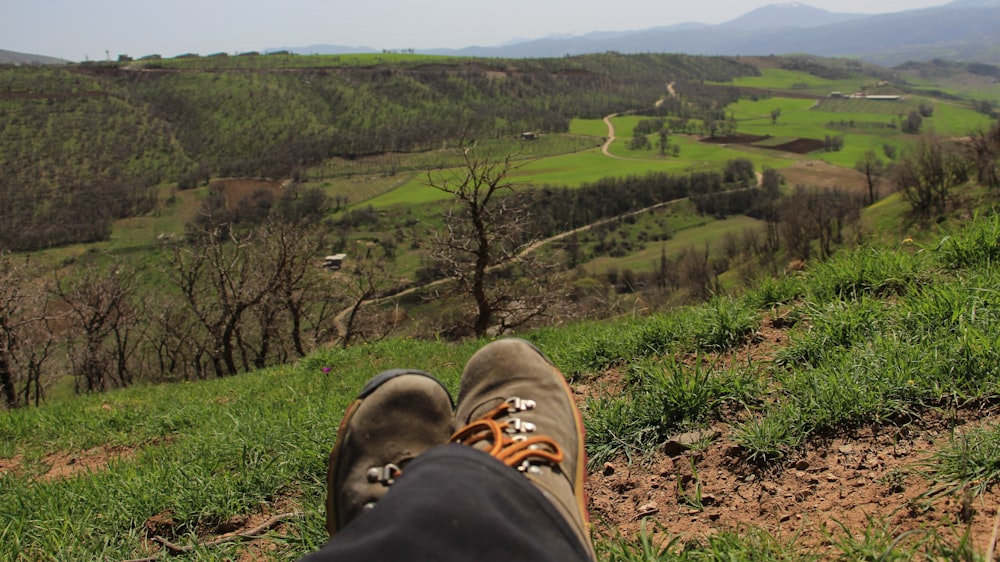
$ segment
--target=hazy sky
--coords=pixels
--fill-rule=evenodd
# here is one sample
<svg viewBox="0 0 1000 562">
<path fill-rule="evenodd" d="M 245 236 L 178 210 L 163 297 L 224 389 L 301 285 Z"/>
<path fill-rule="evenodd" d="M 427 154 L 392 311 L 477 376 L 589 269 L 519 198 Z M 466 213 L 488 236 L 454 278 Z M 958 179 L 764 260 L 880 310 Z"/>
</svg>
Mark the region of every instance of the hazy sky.
<svg viewBox="0 0 1000 562">
<path fill-rule="evenodd" d="M 534 39 L 556 34 L 633 30 L 685 22 L 722 23 L 761 6 L 782 2 L 779 0 L 506 0 L 496 3 L 473 0 L 0 0 L 0 49 L 59 57 L 75 61 L 127 54 L 136 57 L 154 53 L 169 56 L 186 53 L 246 52 L 271 48 L 329 44 L 387 49 L 492 46 L 515 40 Z M 884 13 L 946 4 L 949 0 L 810 0 L 803 3 L 835 12 Z"/>
</svg>

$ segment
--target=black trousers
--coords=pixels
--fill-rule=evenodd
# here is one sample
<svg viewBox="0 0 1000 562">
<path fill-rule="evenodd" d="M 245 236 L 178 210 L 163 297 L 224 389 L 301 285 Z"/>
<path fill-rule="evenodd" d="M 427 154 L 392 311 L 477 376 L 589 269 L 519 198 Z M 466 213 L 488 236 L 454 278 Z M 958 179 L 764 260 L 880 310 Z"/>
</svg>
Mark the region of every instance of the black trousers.
<svg viewBox="0 0 1000 562">
<path fill-rule="evenodd" d="M 403 473 L 373 509 L 361 515 L 341 530 L 318 551 L 303 558 L 302 562 L 349 561 L 445 561 L 449 562 L 590 561 L 589 556 L 570 526 L 550 502 L 524 476 L 485 453 L 464 445 L 450 444 L 432 448 L 407 465 Z"/>
</svg>

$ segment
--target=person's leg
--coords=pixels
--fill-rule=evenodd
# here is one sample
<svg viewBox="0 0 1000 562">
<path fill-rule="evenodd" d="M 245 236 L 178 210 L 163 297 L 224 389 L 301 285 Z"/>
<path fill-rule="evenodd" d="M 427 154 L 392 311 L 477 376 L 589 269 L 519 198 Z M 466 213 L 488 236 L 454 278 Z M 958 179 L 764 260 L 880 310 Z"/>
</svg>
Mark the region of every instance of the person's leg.
<svg viewBox="0 0 1000 562">
<path fill-rule="evenodd" d="M 586 465 L 583 421 L 564 376 L 535 346 L 523 340 L 514 338 L 495 341 L 479 350 L 468 362 L 463 372 L 455 418 L 458 429 L 452 439 L 486 451 L 505 464 L 518 470 L 562 515 L 591 560 L 595 558 L 591 540 L 584 488 Z"/>
<path fill-rule="evenodd" d="M 550 561 L 567 562 L 593 560 L 565 518 L 537 488 L 520 474 L 485 453 L 464 445 L 449 444 L 432 448 L 408 465 L 391 488 L 373 509 L 356 518 L 342 529 L 320 550 L 302 559 L 303 562 L 347 561 L 396 562 L 403 560 L 421 561 L 468 562 Z"/>
<path fill-rule="evenodd" d="M 433 447 L 440 436 L 441 421 L 432 421 L 435 431 L 421 434 L 418 445 L 407 449 L 430 448 L 400 471 L 379 472 L 394 482 L 387 494 L 381 482 L 371 482 L 363 476 L 371 474 L 389 457 L 383 452 L 373 455 L 366 448 L 393 451 L 399 446 L 379 444 L 379 439 L 393 440 L 392 424 L 381 418 L 399 419 L 388 407 L 415 403 L 422 406 L 406 408 L 405 420 L 436 419 L 447 399 L 442 400 L 437 388 L 415 378 L 392 385 L 374 378 L 359 398 L 363 405 L 348 411 L 331 458 L 328 519 L 333 537 L 321 550 L 304 559 L 313 562 L 323 560 L 594 560 L 583 491 L 585 464 L 583 422 L 562 374 L 535 348 L 523 340 L 510 339 L 491 343 L 472 356 L 463 373 L 456 423 L 463 426 L 451 438 L 457 445 Z M 374 424 L 382 429 L 368 433 L 359 429 Z"/>
</svg>

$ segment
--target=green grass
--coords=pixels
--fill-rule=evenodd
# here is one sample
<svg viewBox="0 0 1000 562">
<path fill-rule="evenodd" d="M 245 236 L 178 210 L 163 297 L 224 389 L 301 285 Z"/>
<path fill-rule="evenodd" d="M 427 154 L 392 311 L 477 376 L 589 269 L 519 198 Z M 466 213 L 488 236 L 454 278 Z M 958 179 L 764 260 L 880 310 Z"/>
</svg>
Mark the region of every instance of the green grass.
<svg viewBox="0 0 1000 562">
<path fill-rule="evenodd" d="M 860 424 L 889 423 L 899 415 L 917 417 L 929 408 L 1000 397 L 1000 285 L 992 256 L 1000 242 L 1000 218 L 980 217 L 935 247 L 916 253 L 909 246 L 864 248 L 846 252 L 796 278 L 776 281 L 741 298 L 719 298 L 706 304 L 638 318 L 549 328 L 528 334 L 572 378 L 583 381 L 611 365 L 625 373 L 624 390 L 617 395 L 590 399 L 584 409 L 593 462 L 625 455 L 640 461 L 674 432 L 718 420 L 725 410 L 754 413 L 735 427 L 745 462 L 766 462 L 790 455 L 810 437 Z M 232 516 L 279 508 L 300 511 L 305 515 L 286 524 L 293 532 L 275 540 L 277 558 L 292 558 L 314 549 L 323 541 L 323 478 L 326 456 L 346 406 L 367 378 L 386 367 L 417 366 L 432 371 L 454 392 L 463 363 L 482 342 L 450 343 L 393 338 L 377 344 L 321 351 L 295 364 L 227 379 L 136 388 L 48 403 L 40 408 L 0 413 L 1 456 L 20 458 L 21 472 L 0 477 L 0 504 L 8 509 L 0 535 L 0 559 L 125 559 L 143 556 L 143 523 L 154 515 L 168 513 L 174 521 L 175 543 L 190 544 Z M 772 366 L 749 363 L 727 367 L 704 355 L 692 362 L 676 362 L 674 353 L 724 352 L 745 343 L 775 302 L 786 302 L 798 320 L 787 355 Z M 997 482 L 995 431 L 969 432 L 943 453 L 936 479 L 981 488 Z M 760 559 L 780 559 L 796 551 L 763 535 L 747 532 L 716 535 L 672 549 L 656 548 L 656 559 L 672 560 L 762 548 Z M 54 480 L 44 478 L 52 452 L 79 454 L 97 447 L 126 451 L 106 467 Z M 834 535 L 833 547 L 850 559 L 875 547 L 885 550 L 897 535 L 875 521 L 865 537 Z M 646 547 L 630 538 L 599 540 L 599 548 L 607 559 L 628 560 Z M 237 558 L 238 545 L 201 550 L 185 560 Z M 953 542 L 896 543 L 900 553 L 943 549 Z"/>
<path fill-rule="evenodd" d="M 974 428 L 962 434 L 954 435 L 948 446 L 934 455 L 926 465 L 926 469 L 931 477 L 954 490 L 971 493 L 976 498 L 1000 482 L 1000 429 L 986 426 Z"/>
<path fill-rule="evenodd" d="M 841 91 L 847 93 L 855 91 L 872 82 L 871 78 L 860 76 L 834 80 L 821 78 L 806 72 L 771 68 L 763 68 L 760 76 L 740 77 L 731 82 L 738 87 L 757 88 L 768 90 L 787 90 L 824 97 L 833 91 Z"/>
<path fill-rule="evenodd" d="M 687 248 L 691 246 L 702 249 L 706 243 L 718 242 L 728 233 L 739 234 L 746 228 L 759 228 L 762 223 L 755 219 L 744 216 L 736 216 L 723 220 L 687 215 L 687 219 L 672 223 L 674 233 L 670 240 L 659 242 L 648 242 L 643 244 L 643 248 L 620 258 L 605 256 L 595 258 L 583 264 L 584 269 L 593 274 L 600 274 L 613 269 L 620 270 L 629 269 L 638 272 L 655 270 L 659 265 L 661 255 L 665 252 L 668 258 L 674 259 Z M 644 228 L 641 223 L 638 228 Z"/>
<path fill-rule="evenodd" d="M 572 134 L 606 138 L 608 130 L 607 126 L 602 119 L 578 119 L 571 119 L 569 132 Z"/>
<path fill-rule="evenodd" d="M 31 505 L 31 510 L 11 514 L 0 531 L 0 558 L 122 559 L 140 556 L 142 523 L 151 516 L 168 511 L 176 523 L 177 543 L 196 543 L 197 534 L 237 514 L 253 513 L 278 497 L 289 497 L 308 513 L 300 526 L 311 533 L 281 546 L 287 553 L 302 553 L 316 548 L 322 541 L 322 492 L 326 457 L 347 404 L 370 376 L 391 365 L 413 364 L 433 371 L 454 388 L 461 362 L 470 352 L 468 346 L 442 346 L 428 342 L 394 340 L 383 344 L 318 353 L 297 365 L 268 370 L 244 377 L 198 383 L 142 387 L 2 414 L 3 456 L 20 455 L 30 470 L 26 475 L 4 475 L 0 480 L 0 497 L 5 505 Z M 53 481 L 33 480 L 30 475 L 45 473 L 47 453 L 58 451 L 73 453 L 99 446 L 126 447 L 135 449 L 103 469 Z M 334 368 L 329 375 L 320 372 L 323 365 Z M 225 557 L 232 547 L 211 554 Z"/>
<path fill-rule="evenodd" d="M 774 110 L 780 110 L 781 114 L 778 118 L 779 123 L 783 120 L 789 118 L 789 114 L 806 111 L 813 107 L 816 101 L 808 99 L 798 99 L 773 97 L 756 101 L 744 99 L 727 107 L 727 114 L 733 115 L 736 119 L 741 121 L 751 119 L 766 119 L 769 123 L 771 119 L 770 113 Z"/>
</svg>

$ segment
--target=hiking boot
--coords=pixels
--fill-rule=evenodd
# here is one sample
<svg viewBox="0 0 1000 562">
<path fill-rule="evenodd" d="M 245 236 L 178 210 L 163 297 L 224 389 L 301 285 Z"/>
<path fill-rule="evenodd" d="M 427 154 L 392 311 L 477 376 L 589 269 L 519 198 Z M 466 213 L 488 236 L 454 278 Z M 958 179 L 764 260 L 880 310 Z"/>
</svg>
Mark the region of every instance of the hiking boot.
<svg viewBox="0 0 1000 562">
<path fill-rule="evenodd" d="M 456 414 L 456 431 L 450 440 L 483 450 L 502 462 L 522 472 L 555 506 L 578 536 L 591 558 L 595 558 L 589 530 L 589 521 L 584 493 L 586 463 L 583 421 L 566 380 L 556 367 L 533 345 L 521 339 L 504 339 L 489 344 L 479 350 L 467 363 L 462 376 Z"/>
<path fill-rule="evenodd" d="M 330 455 L 327 476 L 327 529 L 331 536 L 365 511 L 372 508 L 401 474 L 407 463 L 431 447 L 447 443 L 453 429 L 453 402 L 446 388 L 429 374 L 421 371 L 400 369 L 383 372 L 370 380 L 347 410 L 339 428 L 336 443 Z"/>
</svg>

